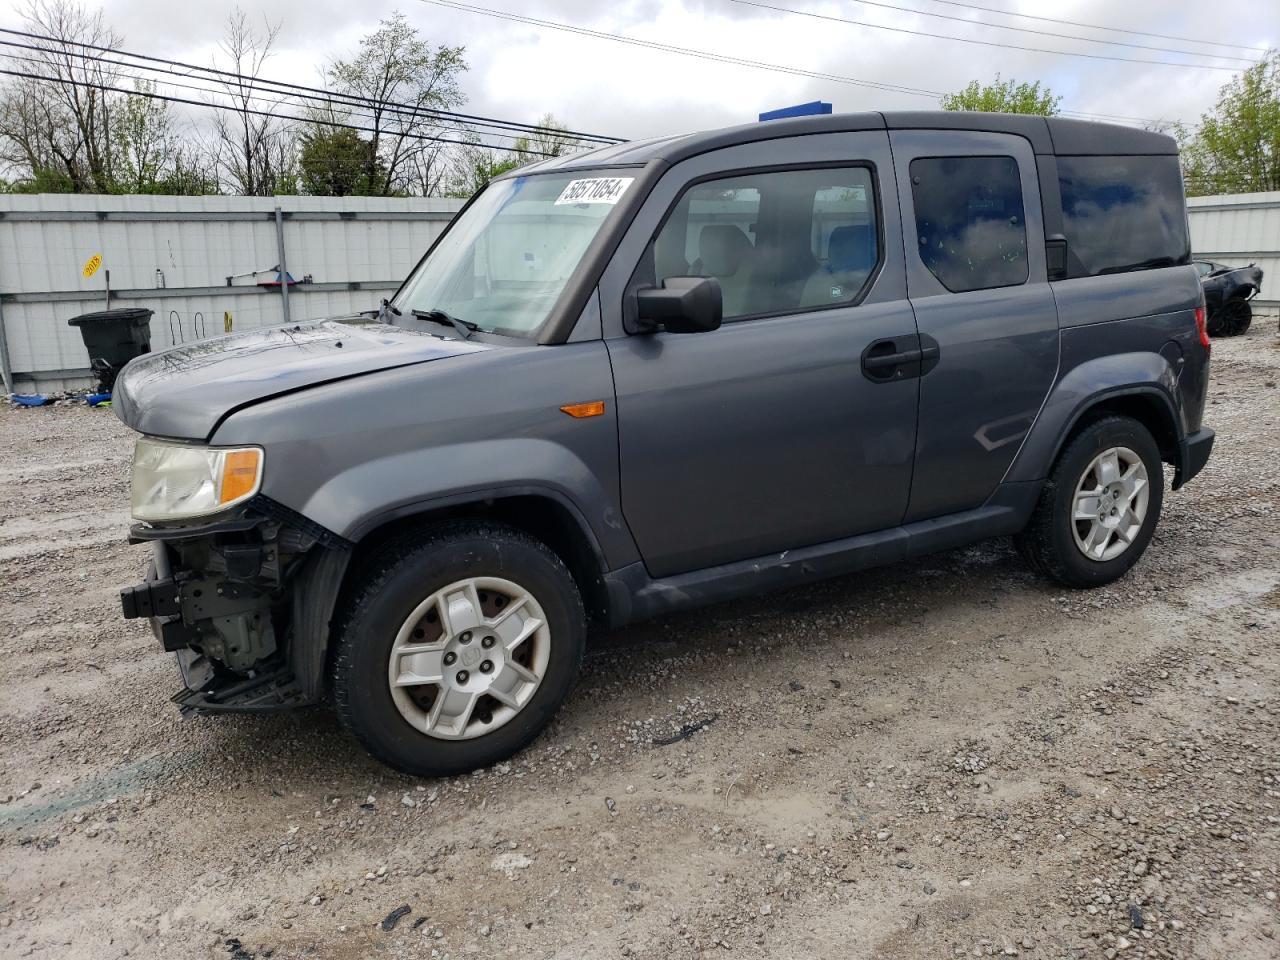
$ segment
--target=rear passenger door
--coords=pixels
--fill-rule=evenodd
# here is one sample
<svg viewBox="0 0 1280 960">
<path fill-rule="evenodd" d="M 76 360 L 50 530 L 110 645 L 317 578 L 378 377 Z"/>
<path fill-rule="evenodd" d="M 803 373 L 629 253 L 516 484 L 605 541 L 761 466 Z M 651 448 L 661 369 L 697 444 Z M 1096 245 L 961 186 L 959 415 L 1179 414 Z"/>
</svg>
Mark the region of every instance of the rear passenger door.
<svg viewBox="0 0 1280 960">
<path fill-rule="evenodd" d="M 906 522 L 926 519 L 980 506 L 999 485 L 1037 416 L 1055 378 L 1059 360 L 1058 318 L 1046 271 L 1045 243 L 1035 156 L 1028 140 L 1012 134 L 949 131 L 894 131 L 891 135 L 906 243 L 906 283 L 924 348 L 936 351 L 936 365 L 919 380 L 919 417 L 914 475 Z"/>
<path fill-rule="evenodd" d="M 683 161 L 663 176 L 638 214 L 600 283 L 602 319 L 615 380 L 623 512 L 651 575 L 661 577 L 895 526 L 906 509 L 914 451 L 916 389 L 908 361 L 896 369 L 886 361 L 917 348 L 915 327 L 903 282 L 901 241 L 887 133 L 880 131 L 786 139 L 726 148 Z M 724 324 L 716 331 L 696 334 L 640 333 L 625 320 L 638 288 L 689 274 L 717 277 L 724 293 Z M 864 355 L 876 345 L 879 360 L 864 371 Z"/>
</svg>

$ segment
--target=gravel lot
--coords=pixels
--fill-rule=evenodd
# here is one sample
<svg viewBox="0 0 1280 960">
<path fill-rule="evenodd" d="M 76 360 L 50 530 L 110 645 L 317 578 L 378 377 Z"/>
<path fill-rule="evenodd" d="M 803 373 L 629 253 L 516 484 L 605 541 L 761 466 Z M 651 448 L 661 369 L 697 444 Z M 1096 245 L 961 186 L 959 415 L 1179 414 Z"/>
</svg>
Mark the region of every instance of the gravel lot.
<svg viewBox="0 0 1280 960">
<path fill-rule="evenodd" d="M 449 781 L 414 782 L 370 761 L 322 710 L 275 717 L 180 720 L 168 698 L 178 689 L 173 665 L 140 623 L 119 620 L 117 589 L 141 577 L 145 548 L 127 547 L 129 433 L 111 414 L 75 406 L 0 412 L 0 957 L 462 958 L 933 957 L 949 956 L 1274 958 L 1280 954 L 1280 455 L 1280 347 L 1273 327 L 1215 345 L 1209 422 L 1219 443 L 1203 476 L 1169 498 L 1148 557 L 1119 585 L 1069 594 L 1027 574 L 1005 541 L 630 629 L 595 643 L 582 683 L 552 729 L 509 765 Z"/>
</svg>

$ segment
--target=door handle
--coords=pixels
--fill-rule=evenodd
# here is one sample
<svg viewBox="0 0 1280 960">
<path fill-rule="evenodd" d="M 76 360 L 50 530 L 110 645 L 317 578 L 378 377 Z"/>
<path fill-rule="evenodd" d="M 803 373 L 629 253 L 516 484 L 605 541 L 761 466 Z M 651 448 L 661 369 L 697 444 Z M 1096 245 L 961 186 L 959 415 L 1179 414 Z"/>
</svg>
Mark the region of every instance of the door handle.
<svg viewBox="0 0 1280 960">
<path fill-rule="evenodd" d="M 864 375 L 873 382 L 884 383 L 923 376 L 937 366 L 940 358 L 940 346 L 934 338 L 921 333 L 873 341 L 863 352 L 861 362 Z"/>
<path fill-rule="evenodd" d="M 863 368 L 869 370 L 882 370 L 899 366 L 912 362 L 919 362 L 922 358 L 922 351 L 918 349 L 911 349 L 905 351 L 892 353 L 869 355 L 863 360 Z"/>
<path fill-rule="evenodd" d="M 920 376 L 924 355 L 918 335 L 912 334 L 903 336 L 878 340 L 871 343 L 862 354 L 861 362 L 864 375 L 873 382 L 884 383 Z"/>
</svg>

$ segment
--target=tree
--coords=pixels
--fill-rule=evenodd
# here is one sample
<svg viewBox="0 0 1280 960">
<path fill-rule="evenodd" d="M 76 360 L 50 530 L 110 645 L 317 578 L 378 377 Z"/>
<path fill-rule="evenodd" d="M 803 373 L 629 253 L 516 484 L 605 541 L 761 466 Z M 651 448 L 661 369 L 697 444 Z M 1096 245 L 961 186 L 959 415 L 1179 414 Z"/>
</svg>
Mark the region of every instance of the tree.
<svg viewBox="0 0 1280 960">
<path fill-rule="evenodd" d="M 439 177 L 438 157 L 442 145 L 429 139 L 456 125 L 438 113 L 466 102 L 459 86 L 459 77 L 467 68 L 463 47 L 435 46 L 421 38 L 403 14 L 395 13 L 362 39 L 358 52 L 350 59 L 333 61 L 324 73 L 327 85 L 336 96 L 326 107 L 335 119 L 369 128 L 371 150 L 366 160 L 365 181 L 370 194 L 389 195 L 399 193 L 428 194 Z M 359 108 L 352 106 L 351 99 L 361 100 Z"/>
<path fill-rule="evenodd" d="M 557 121 L 553 114 L 547 113 L 536 123 L 540 130 L 517 138 L 510 151 L 496 150 L 479 142 L 474 132 L 468 135 L 471 143 L 456 152 L 452 175 L 444 189 L 448 196 L 466 198 L 484 188 L 493 179 L 512 170 L 531 163 L 584 149 L 584 145 L 570 134 L 564 126 Z"/>
<path fill-rule="evenodd" d="M 180 140 L 167 104 L 150 96 L 155 90 L 154 83 L 137 79 L 134 83 L 136 94 L 121 95 L 112 113 L 112 148 L 113 165 L 112 192 L 132 194 L 170 193 L 173 189 L 175 173 L 185 166 Z M 178 180 L 187 184 L 185 176 L 179 175 Z"/>
<path fill-rule="evenodd" d="M 216 111 L 214 124 L 217 165 L 221 178 L 238 193 L 248 196 L 268 196 L 295 192 L 295 147 L 292 130 L 273 114 L 270 99 L 264 100 L 260 78 L 279 33 L 280 26 L 264 19 L 261 31 L 250 25 L 244 11 L 236 7 L 228 17 L 224 36 L 219 46 L 224 58 L 223 68 L 234 75 L 221 83 L 231 104 L 230 108 Z"/>
<path fill-rule="evenodd" d="M 5 88 L 0 108 L 0 140 L 3 144 L 3 159 L 20 168 L 28 178 L 67 184 L 76 192 L 110 192 L 113 180 L 112 113 L 119 97 L 104 89 L 113 79 L 95 52 L 81 45 L 86 44 L 111 49 L 119 46 L 122 38 L 106 25 L 101 11 L 92 14 L 69 0 L 32 0 L 22 15 L 26 30 L 40 37 L 26 40 L 36 49 L 23 53 L 34 61 L 24 70 L 52 80 L 22 78 Z"/>
<path fill-rule="evenodd" d="M 1272 48 L 1261 61 L 1224 85 L 1213 110 L 1203 115 L 1199 127 L 1184 144 L 1183 155 L 1188 194 L 1249 192 L 1280 190 L 1280 52 Z"/>
<path fill-rule="evenodd" d="M 496 151 L 480 143 L 457 149 L 445 190 L 447 196 L 467 199 L 488 185 L 491 180 L 529 162 L 529 158 L 513 153 Z"/>
<path fill-rule="evenodd" d="M 368 170 L 373 169 L 379 186 L 385 177 L 385 168 L 374 154 L 372 144 L 354 129 L 316 124 L 300 137 L 299 185 L 304 193 L 316 196 L 336 196 L 367 195 L 373 192 Z"/>
<path fill-rule="evenodd" d="M 981 85 L 975 80 L 962 90 L 942 96 L 940 104 L 944 110 L 998 112 L 1052 116 L 1058 114 L 1061 97 L 1053 95 L 1048 87 L 1042 87 L 1039 81 L 1033 83 L 1019 82 L 1012 80 L 1002 81 L 998 72 L 995 80 L 990 84 Z"/>
<path fill-rule="evenodd" d="M 41 0 L 30 5 L 24 16 L 37 62 L 27 71 L 38 76 L 14 78 L 0 88 L 0 162 L 11 179 L 6 188 L 11 191 L 44 192 L 150 193 L 208 192 L 214 188 L 208 170 L 197 160 L 184 154 L 169 105 L 155 96 L 155 84 L 136 79 L 132 94 L 119 89 L 127 83 L 119 69 L 108 71 L 92 45 L 109 49 L 118 46 L 122 39 L 104 23 L 100 12 L 92 15 L 67 0 Z"/>
<path fill-rule="evenodd" d="M 565 155 L 583 150 L 585 146 L 570 134 L 551 112 L 543 115 L 536 124 L 541 130 L 517 139 L 514 145 L 517 149 L 531 154 L 534 159 L 541 159 Z"/>
</svg>

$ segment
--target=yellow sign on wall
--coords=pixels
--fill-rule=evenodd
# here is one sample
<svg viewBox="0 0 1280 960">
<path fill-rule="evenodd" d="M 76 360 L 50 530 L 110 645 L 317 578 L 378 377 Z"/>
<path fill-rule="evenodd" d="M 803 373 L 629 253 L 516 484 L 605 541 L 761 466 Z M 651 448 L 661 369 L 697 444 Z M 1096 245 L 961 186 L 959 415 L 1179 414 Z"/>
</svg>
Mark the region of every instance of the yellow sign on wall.
<svg viewBox="0 0 1280 960">
<path fill-rule="evenodd" d="M 95 254 L 87 260 L 82 270 L 82 276 L 87 279 L 92 277 L 96 273 L 103 263 L 103 259 L 101 254 Z"/>
</svg>

